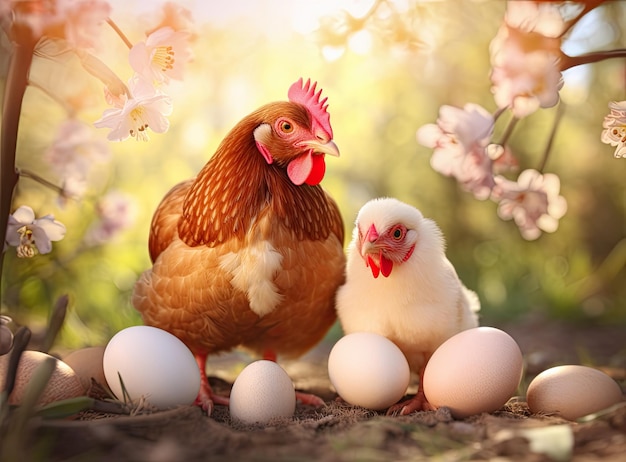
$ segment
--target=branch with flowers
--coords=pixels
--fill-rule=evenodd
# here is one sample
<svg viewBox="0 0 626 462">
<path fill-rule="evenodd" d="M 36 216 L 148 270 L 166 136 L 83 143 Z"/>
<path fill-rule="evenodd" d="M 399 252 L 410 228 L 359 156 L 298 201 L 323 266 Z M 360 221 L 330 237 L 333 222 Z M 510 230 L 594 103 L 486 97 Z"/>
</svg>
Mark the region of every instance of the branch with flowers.
<svg viewBox="0 0 626 462">
<path fill-rule="evenodd" d="M 109 128 L 108 141 L 122 141 L 130 138 L 148 142 L 150 133 L 165 133 L 169 127 L 168 117 L 173 111 L 173 102 L 167 88 L 172 80 L 182 80 L 186 64 L 191 60 L 191 17 L 189 11 L 172 3 L 164 4 L 161 23 L 146 33 L 145 39 L 132 42 L 111 18 L 111 7 L 106 1 L 94 0 L 67 2 L 48 0 L 33 2 L 10 0 L 0 4 L 0 24 L 11 45 L 11 54 L 4 94 L 0 147 L 0 232 L 4 246 L 0 261 L 0 277 L 5 251 L 14 246 L 18 257 L 29 258 L 52 251 L 52 242 L 62 239 L 68 231 L 51 213 L 38 218 L 36 212 L 28 205 L 13 206 L 16 185 L 23 180 L 35 181 L 58 195 L 58 206 L 63 207 L 69 200 L 80 201 L 87 195 L 89 178 L 95 168 L 110 159 L 110 147 L 96 135 L 94 128 Z M 19 166 L 18 134 L 24 96 L 28 88 L 41 92 L 60 105 L 66 111 L 67 119 L 60 124 L 55 140 L 40 156 L 60 182 L 44 177 L 30 169 Z M 104 86 L 103 99 L 109 106 L 98 120 L 84 122 L 75 105 L 47 85 L 45 77 L 34 75 L 33 62 L 36 58 L 62 67 L 70 60 L 76 60 L 86 73 L 98 79 Z M 127 197 L 113 191 L 96 198 L 95 209 L 100 220 L 86 232 L 84 239 L 91 244 L 103 243 L 130 223 L 129 213 L 132 209 Z M 102 28 L 110 27 L 129 50 L 127 63 L 133 75 L 125 82 L 97 55 L 102 46 Z"/>
<path fill-rule="evenodd" d="M 497 213 L 501 219 L 514 221 L 524 239 L 531 240 L 539 238 L 542 233 L 557 231 L 559 220 L 567 212 L 567 201 L 560 194 L 560 180 L 557 174 L 544 172 L 564 105 L 560 103 L 559 92 L 563 85 L 562 72 L 573 67 L 609 59 L 626 58 L 626 49 L 621 49 L 588 53 L 578 56 L 569 56 L 561 50 L 563 38 L 585 15 L 603 4 L 604 0 L 587 0 L 580 3 L 578 10 L 571 14 L 571 3 L 540 1 L 508 1 L 503 23 L 490 44 L 492 93 L 498 109 L 493 115 L 477 104 L 468 103 L 462 108 L 442 106 L 436 123 L 423 126 L 417 132 L 417 139 L 420 144 L 433 149 L 431 165 L 434 170 L 457 180 L 461 188 L 480 200 L 490 199 L 498 203 Z M 519 120 L 532 114 L 541 108 L 551 108 L 558 104 L 559 108 L 544 154 L 537 169 L 524 169 L 515 180 L 508 179 L 506 174 L 516 170 L 519 162 L 507 142 Z M 615 158 L 626 158 L 626 101 L 608 103 L 610 112 L 604 119 L 602 131 L 597 135 L 601 141 L 615 147 Z M 501 139 L 494 139 L 494 127 L 508 111 L 510 117 Z"/>
</svg>

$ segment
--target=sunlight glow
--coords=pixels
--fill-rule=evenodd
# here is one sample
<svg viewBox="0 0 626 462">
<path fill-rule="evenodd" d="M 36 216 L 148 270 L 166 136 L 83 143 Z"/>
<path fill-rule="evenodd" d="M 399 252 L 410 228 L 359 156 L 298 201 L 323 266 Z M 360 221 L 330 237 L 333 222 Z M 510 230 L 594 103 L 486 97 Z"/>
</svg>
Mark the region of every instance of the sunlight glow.
<svg viewBox="0 0 626 462">
<path fill-rule="evenodd" d="M 184 135 L 184 142 L 188 150 L 200 151 L 208 145 L 209 141 L 209 132 L 206 127 L 204 122 L 200 119 L 194 119 L 185 124 Z"/>
<path fill-rule="evenodd" d="M 363 29 L 353 34 L 352 34 L 348 40 L 348 45 L 351 50 L 356 53 L 360 55 L 365 55 L 369 53 L 372 47 L 372 37 L 370 31 Z"/>
<path fill-rule="evenodd" d="M 326 61 L 331 62 L 336 61 L 344 55 L 345 51 L 345 47 L 324 46 L 321 51 L 323 56 Z"/>
</svg>

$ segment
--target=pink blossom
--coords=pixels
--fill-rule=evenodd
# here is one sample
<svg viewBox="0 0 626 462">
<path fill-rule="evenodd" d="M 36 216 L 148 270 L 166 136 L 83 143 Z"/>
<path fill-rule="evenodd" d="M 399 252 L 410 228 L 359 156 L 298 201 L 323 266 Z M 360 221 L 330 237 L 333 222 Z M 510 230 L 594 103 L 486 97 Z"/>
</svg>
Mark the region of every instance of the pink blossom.
<svg viewBox="0 0 626 462">
<path fill-rule="evenodd" d="M 509 146 L 507 145 L 490 144 L 486 150 L 487 154 L 492 161 L 492 169 L 495 174 L 500 174 L 508 172 L 516 172 L 519 168 L 519 161 Z"/>
<path fill-rule="evenodd" d="M 61 11 L 65 24 L 65 38 L 71 45 L 78 48 L 95 49 L 99 47 L 99 36 L 98 32 L 101 25 L 106 21 L 110 14 L 111 10 L 110 5 L 106 2 L 98 0 L 85 0 L 77 2 L 70 0 L 66 0 L 61 3 Z"/>
<path fill-rule="evenodd" d="M 85 124 L 75 119 L 68 119 L 62 123 L 52 144 L 44 153 L 44 158 L 54 172 L 63 178 L 63 182 L 71 186 L 72 193 L 67 196 L 78 197 L 82 196 L 79 192 L 85 188 L 76 186 L 82 183 L 86 183 L 87 176 L 97 162 L 104 162 L 110 158 L 110 147 L 102 140 L 95 138 L 91 128 Z"/>
<path fill-rule="evenodd" d="M 610 113 L 604 118 L 603 125 L 604 129 L 601 134 L 601 140 L 602 142 L 616 147 L 614 154 L 614 158 L 626 158 L 626 101 L 622 101 L 620 102 L 610 102 L 609 105 Z"/>
<path fill-rule="evenodd" d="M 110 150 L 108 144 L 102 140 L 94 137 L 93 129 L 76 119 L 68 119 L 62 123 L 52 144 L 44 153 L 44 158 L 48 163 L 53 171 L 62 179 L 62 189 L 59 202 L 63 206 L 67 198 L 79 199 L 83 197 L 87 189 L 89 174 L 97 163 L 105 162 L 110 156 Z"/>
<path fill-rule="evenodd" d="M 495 102 L 501 108 L 510 107 L 514 115 L 519 118 L 526 116 L 540 108 L 553 107 L 559 100 L 559 92 L 563 84 L 562 74 L 559 67 L 561 39 L 560 34 L 564 29 L 564 22 L 556 5 L 545 3 L 540 5 L 535 2 L 517 1 L 508 3 L 504 22 L 490 44 L 492 71 L 490 75 Z"/>
<path fill-rule="evenodd" d="M 510 26 L 525 32 L 538 34 L 541 36 L 549 38 L 558 38 L 563 32 L 565 28 L 565 22 L 559 10 L 558 4 L 543 2 L 520 0 L 516 0 L 507 2 L 507 9 L 505 15 L 505 22 Z"/>
<path fill-rule="evenodd" d="M 455 175 L 464 190 L 473 193 L 475 198 L 481 200 L 485 200 L 489 198 L 492 189 L 495 183 L 494 182 L 492 171 L 492 162 L 486 154 L 484 148 L 477 147 L 467 152 L 459 166 L 459 172 Z"/>
<path fill-rule="evenodd" d="M 55 220 L 52 215 L 46 215 L 38 219 L 35 216 L 33 209 L 28 206 L 20 206 L 13 214 L 9 216 L 7 227 L 6 238 L 4 246 L 5 251 L 8 245 L 16 247 L 18 257 L 23 258 L 30 258 L 34 256 L 38 253 L 42 254 L 46 254 L 50 252 L 52 248 L 51 241 L 57 241 L 62 240 L 66 232 L 66 227 L 61 223 Z"/>
<path fill-rule="evenodd" d="M 0 16 L 10 17 L 15 23 L 28 25 L 34 36 L 38 38 L 45 35 L 58 36 L 59 31 L 71 46 L 79 48 L 95 48 L 98 43 L 98 28 L 108 17 L 111 9 L 107 2 L 99 0 L 35 0 L 31 1 L 9 0 L 0 0 Z"/>
<path fill-rule="evenodd" d="M 193 28 L 193 18 L 190 10 L 172 1 L 163 4 L 162 13 L 162 19 L 158 25 L 153 29 L 147 32 L 149 34 L 163 27 L 169 27 L 176 31 L 186 30 L 189 31 Z"/>
<path fill-rule="evenodd" d="M 129 89 L 131 96 L 123 95 L 109 99 L 116 107 L 104 111 L 103 116 L 93 124 L 99 128 L 110 128 L 111 130 L 107 137 L 111 141 L 121 141 L 131 137 L 140 140 L 147 141 L 149 137 L 147 132 L 149 128 L 156 133 L 165 133 L 169 127 L 169 121 L 165 118 L 172 113 L 172 103 L 170 97 L 157 91 L 151 84 L 136 76 L 129 81 Z"/>
<path fill-rule="evenodd" d="M 38 38 L 42 36 L 45 29 L 58 21 L 58 16 L 53 2 L 49 0 L 20 1 L 18 0 L 0 0 L 0 16 L 4 23 L 4 18 L 17 24 L 24 25 L 30 29 L 34 37 Z"/>
<path fill-rule="evenodd" d="M 492 134 L 494 123 L 493 116 L 480 106 L 472 103 L 465 105 L 463 109 L 450 106 L 441 106 L 437 124 L 428 124 L 420 128 L 417 132 L 417 139 L 419 143 L 434 150 L 431 160 L 431 167 L 443 175 L 455 177 L 464 189 L 473 193 L 476 198 L 483 200 L 488 198 L 493 186 L 492 161 L 487 155 L 485 149 L 489 142 Z"/>
<path fill-rule="evenodd" d="M 81 199 L 86 194 L 88 187 L 88 180 L 86 177 L 69 174 L 62 181 L 61 193 L 57 201 L 57 202 L 62 208 L 67 203 L 67 199 L 70 198 L 77 200 Z"/>
<path fill-rule="evenodd" d="M 110 159 L 111 153 L 108 144 L 102 140 L 94 136 L 93 129 L 88 125 L 76 119 L 71 118 L 64 121 L 60 126 L 53 142 L 44 155 L 54 169 L 61 171 L 67 167 L 67 164 L 74 163 L 80 163 L 82 168 L 94 161 L 100 162 L 104 162 Z"/>
<path fill-rule="evenodd" d="M 151 33 L 144 42 L 140 42 L 134 45 L 130 51 L 129 60 L 132 68 L 145 79 L 162 83 L 168 83 L 170 79 L 182 80 L 184 67 L 191 57 L 191 50 L 189 46 L 190 33 L 183 31 L 175 31 L 169 27 L 164 27 Z"/>
<path fill-rule="evenodd" d="M 117 191 L 113 191 L 102 197 L 98 203 L 96 208 L 98 219 L 95 224 L 87 233 L 86 240 L 91 244 L 101 244 L 110 240 L 118 233 L 130 227 L 134 223 L 136 216 L 136 208 L 134 203 L 130 197 Z"/>
<path fill-rule="evenodd" d="M 528 240 L 538 239 L 542 231 L 553 232 L 558 228 L 558 221 L 567 212 L 567 204 L 565 198 L 559 195 L 560 185 L 559 177 L 554 174 L 542 174 L 535 170 L 529 169 L 523 171 L 519 176 L 517 181 L 511 181 L 500 176 L 495 177 L 496 185 L 493 190 L 492 199 L 498 203 L 498 215 L 504 220 L 514 220 L 524 238 Z"/>
</svg>

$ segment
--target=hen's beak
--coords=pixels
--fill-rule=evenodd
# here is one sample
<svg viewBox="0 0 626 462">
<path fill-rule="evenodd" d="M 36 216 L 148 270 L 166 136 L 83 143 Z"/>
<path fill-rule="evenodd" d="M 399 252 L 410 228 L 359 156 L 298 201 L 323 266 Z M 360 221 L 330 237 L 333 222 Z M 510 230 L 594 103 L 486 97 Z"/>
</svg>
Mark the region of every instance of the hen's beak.
<svg viewBox="0 0 626 462">
<path fill-rule="evenodd" d="M 339 157 L 340 155 L 338 148 L 332 139 L 324 143 L 317 140 L 309 140 L 298 143 L 298 146 L 302 146 L 311 149 L 314 153 L 323 154 L 327 154 L 335 157 Z"/>
</svg>

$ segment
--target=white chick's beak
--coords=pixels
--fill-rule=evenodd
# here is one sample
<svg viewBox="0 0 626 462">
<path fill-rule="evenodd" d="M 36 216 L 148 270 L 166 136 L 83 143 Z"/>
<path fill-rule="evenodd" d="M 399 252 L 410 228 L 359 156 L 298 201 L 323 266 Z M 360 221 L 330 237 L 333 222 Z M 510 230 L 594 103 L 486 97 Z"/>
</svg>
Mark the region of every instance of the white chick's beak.
<svg viewBox="0 0 626 462">
<path fill-rule="evenodd" d="M 393 262 L 384 256 L 382 250 L 379 246 L 379 234 L 374 224 L 372 224 L 366 233 L 361 243 L 361 256 L 364 260 L 366 264 L 370 269 L 374 278 L 378 277 L 381 272 L 384 277 L 390 276 L 393 266 Z"/>
</svg>

